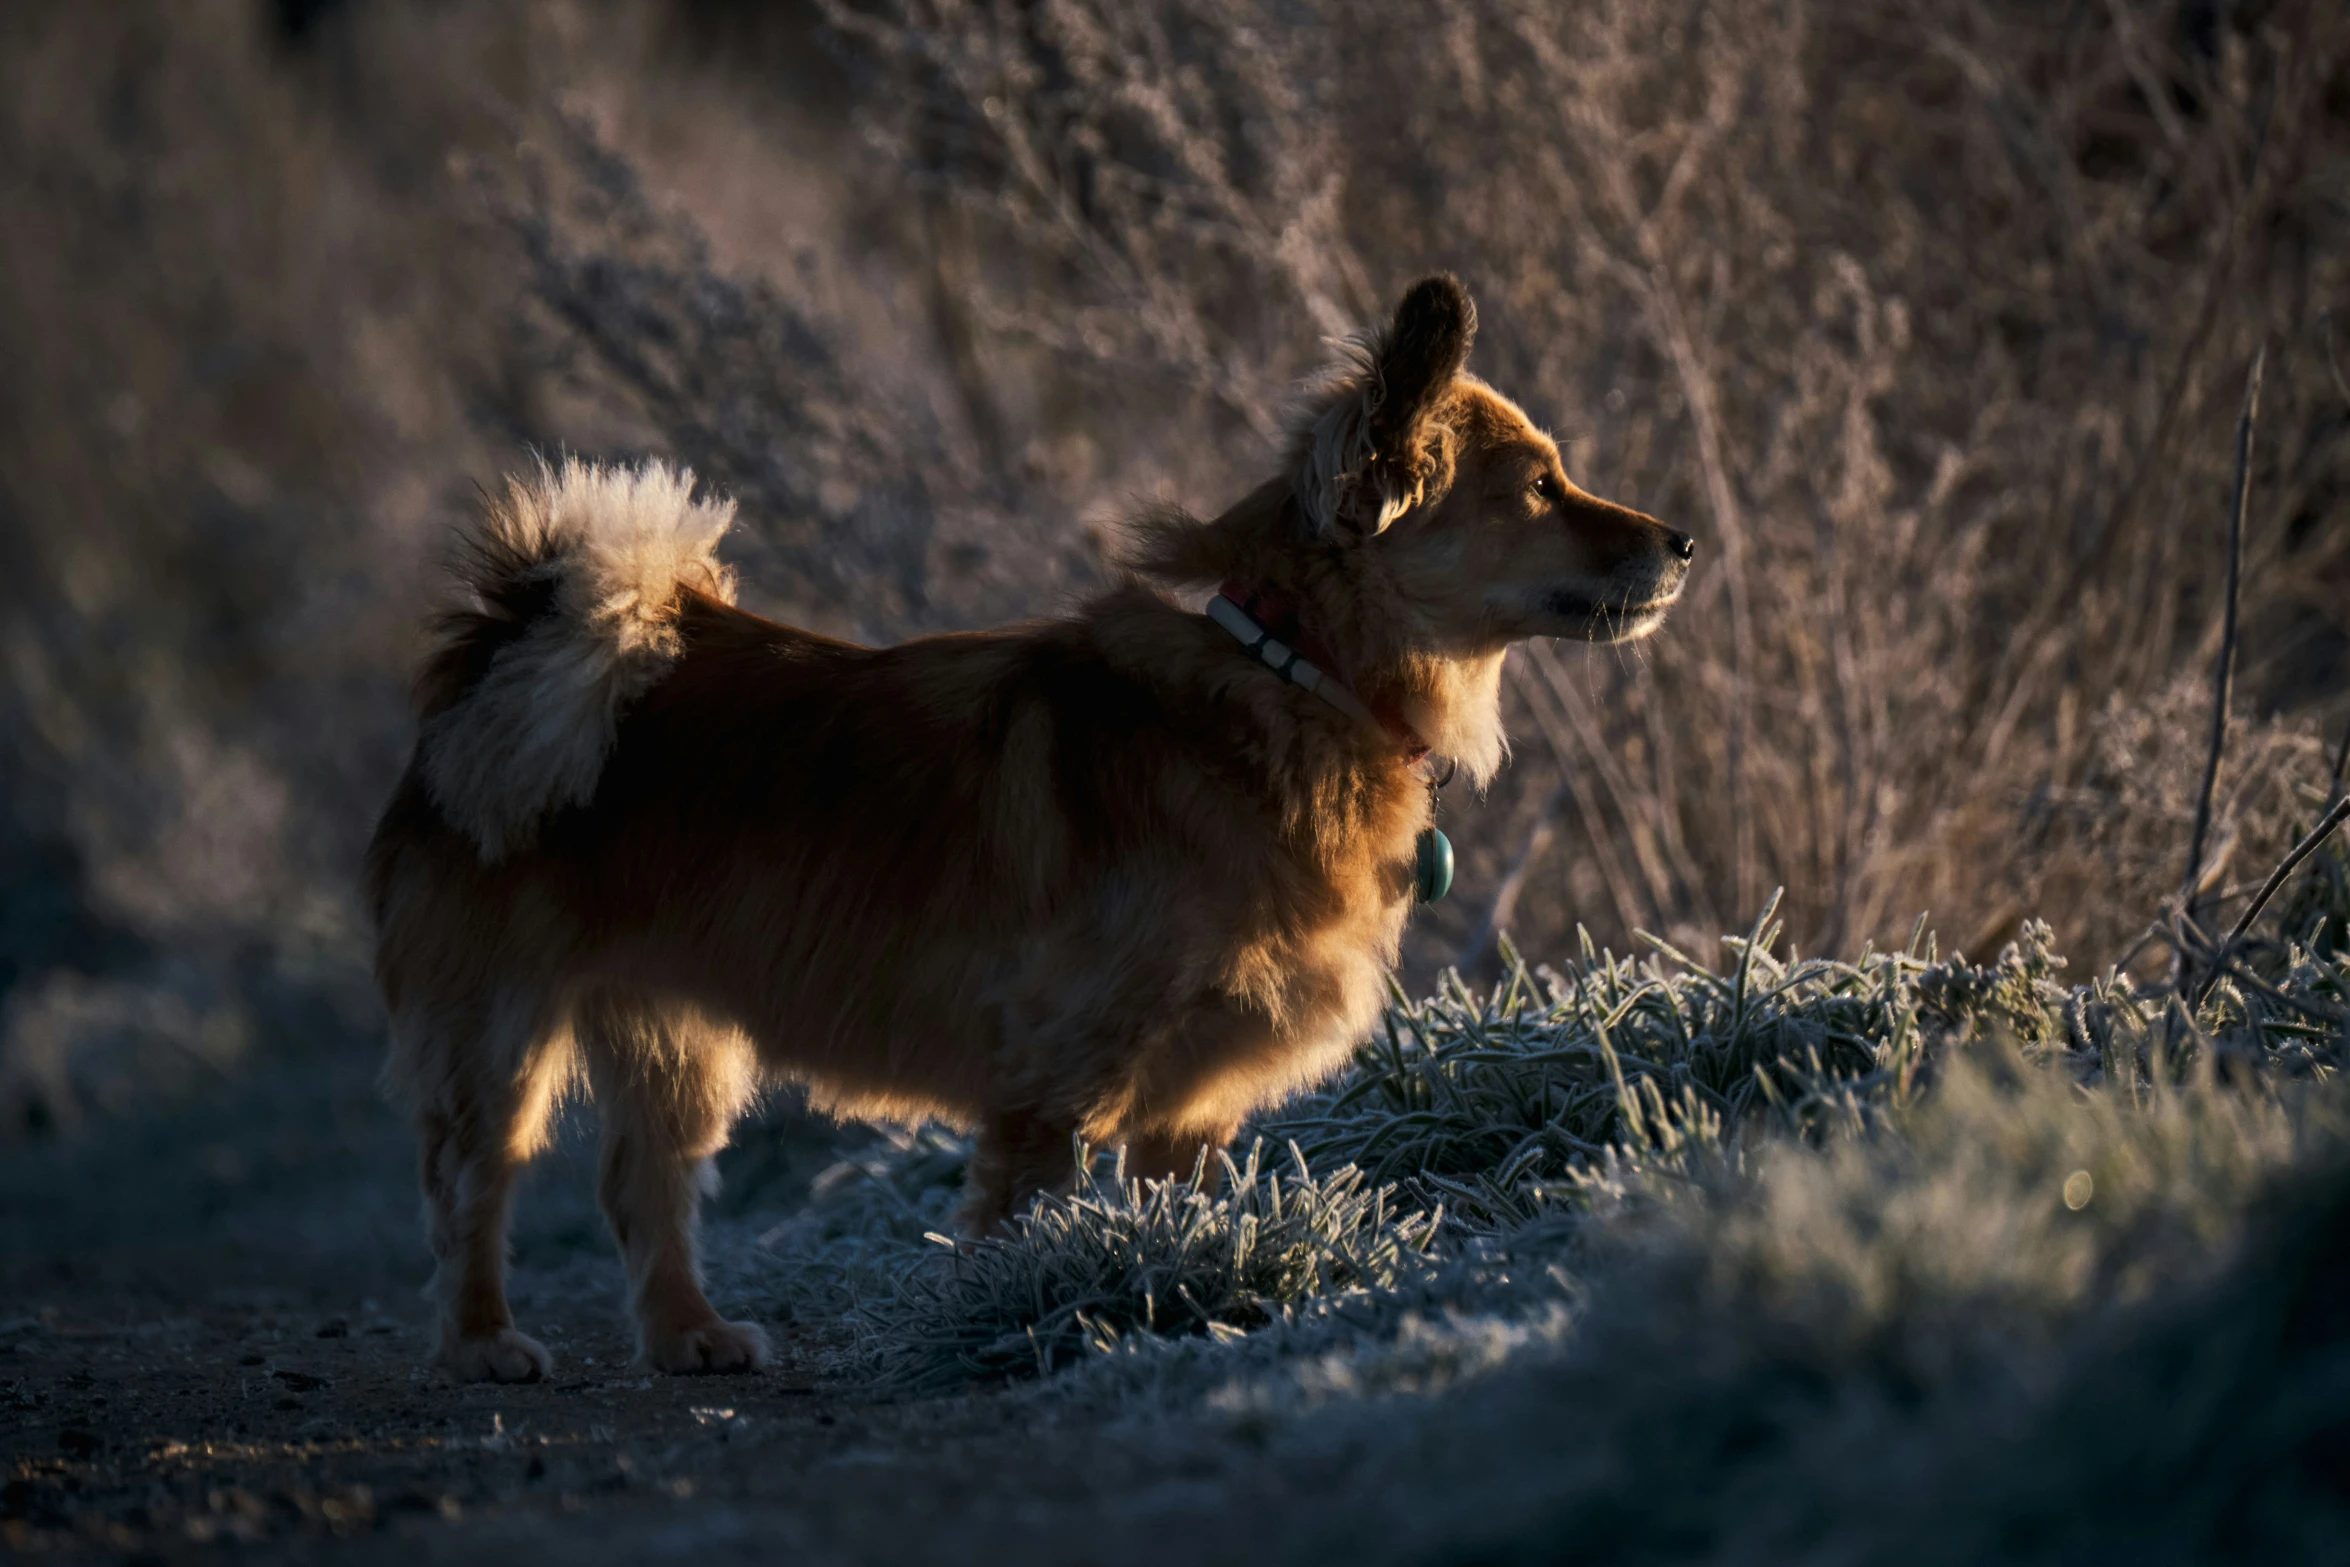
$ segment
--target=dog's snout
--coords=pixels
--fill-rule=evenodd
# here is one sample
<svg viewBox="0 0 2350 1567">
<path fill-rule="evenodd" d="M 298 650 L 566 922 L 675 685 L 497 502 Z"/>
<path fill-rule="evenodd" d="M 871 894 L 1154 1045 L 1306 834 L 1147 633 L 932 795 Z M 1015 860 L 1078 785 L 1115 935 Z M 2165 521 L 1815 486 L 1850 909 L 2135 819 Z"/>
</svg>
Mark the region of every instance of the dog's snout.
<svg viewBox="0 0 2350 1567">
<path fill-rule="evenodd" d="M 1684 562 L 1690 561 L 1693 557 L 1696 545 L 1694 538 L 1682 532 L 1668 529 L 1666 538 L 1667 548 L 1674 556 Z"/>
</svg>

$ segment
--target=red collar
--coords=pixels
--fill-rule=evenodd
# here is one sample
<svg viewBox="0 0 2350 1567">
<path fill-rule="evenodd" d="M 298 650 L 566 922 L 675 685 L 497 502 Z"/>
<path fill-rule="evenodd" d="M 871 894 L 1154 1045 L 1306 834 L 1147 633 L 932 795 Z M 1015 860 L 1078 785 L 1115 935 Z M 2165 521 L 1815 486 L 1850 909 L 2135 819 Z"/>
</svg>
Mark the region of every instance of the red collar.
<svg viewBox="0 0 2350 1567">
<path fill-rule="evenodd" d="M 1406 764 L 1416 764 L 1430 754 L 1430 746 L 1390 703 L 1374 705 L 1362 700 L 1345 681 L 1342 666 L 1330 646 L 1305 623 L 1295 602 L 1268 588 L 1251 589 L 1229 580 L 1220 585 L 1219 594 L 1257 623 L 1266 635 L 1293 648 L 1325 677 L 1317 682 L 1303 682 L 1343 711 L 1363 712 L 1402 747 Z"/>
</svg>

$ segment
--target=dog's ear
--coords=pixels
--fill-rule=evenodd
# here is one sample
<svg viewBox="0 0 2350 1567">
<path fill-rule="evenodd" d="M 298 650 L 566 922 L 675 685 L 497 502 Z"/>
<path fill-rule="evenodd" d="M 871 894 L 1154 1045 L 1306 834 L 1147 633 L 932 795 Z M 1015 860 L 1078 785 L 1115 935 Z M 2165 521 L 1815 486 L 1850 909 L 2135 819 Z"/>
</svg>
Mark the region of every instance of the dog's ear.
<svg viewBox="0 0 2350 1567">
<path fill-rule="evenodd" d="M 1359 368 L 1341 382 L 1340 395 L 1313 423 L 1298 480 L 1299 501 L 1318 532 L 1333 526 L 1361 536 L 1377 534 L 1426 496 L 1431 483 L 1449 479 L 1451 443 L 1437 416 L 1456 378 L 1464 370 L 1477 328 L 1476 307 L 1464 286 L 1454 276 L 1441 272 L 1418 281 L 1406 292 L 1389 327 L 1358 344 Z"/>
<path fill-rule="evenodd" d="M 1405 295 L 1380 343 L 1369 429 L 1375 453 L 1385 458 L 1407 450 L 1466 364 L 1477 328 L 1476 307 L 1464 286 L 1452 274 L 1440 273 L 1418 281 Z"/>
</svg>

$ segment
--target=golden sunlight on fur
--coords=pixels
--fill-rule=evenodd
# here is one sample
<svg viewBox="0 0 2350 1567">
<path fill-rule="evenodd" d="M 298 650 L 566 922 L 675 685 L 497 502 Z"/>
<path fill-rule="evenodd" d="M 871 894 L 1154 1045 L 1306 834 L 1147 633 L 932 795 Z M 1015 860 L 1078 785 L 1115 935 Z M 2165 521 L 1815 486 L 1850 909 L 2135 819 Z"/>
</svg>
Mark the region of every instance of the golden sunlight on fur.
<svg viewBox="0 0 2350 1567">
<path fill-rule="evenodd" d="M 523 632 L 502 645 L 463 699 L 445 706 L 426 726 L 418 750 L 426 787 L 444 814 L 478 843 L 487 861 L 527 844 L 538 820 L 554 808 L 588 802 L 613 741 L 619 709 L 659 679 L 681 649 L 675 630 L 680 591 L 687 587 L 732 604 L 734 579 L 713 557 L 718 541 L 733 521 L 734 503 L 693 500 L 692 477 L 653 463 L 637 470 L 595 468 L 570 458 L 557 471 L 542 464 L 534 484 L 511 478 L 469 543 L 476 590 L 494 580 L 503 594 L 536 591 Z"/>
<path fill-rule="evenodd" d="M 1417 757 L 1432 747 L 1481 781 L 1504 759 L 1497 681 L 1508 644 L 1537 635 L 1613 640 L 1647 633 L 1680 591 L 1693 545 L 1660 523 L 1577 490 L 1550 439 L 1465 369 L 1476 313 L 1457 281 L 1427 278 L 1312 391 L 1281 474 L 1211 521 L 1163 510 L 1136 524 L 1131 579 L 1068 617 L 872 650 L 742 613 L 712 552 L 732 513 L 665 469 L 543 468 L 491 507 L 462 563 L 466 590 L 418 684 L 422 738 L 368 854 L 381 986 L 392 1018 L 389 1080 L 415 1104 L 446 1367 L 463 1378 L 543 1376 L 547 1352 L 514 1330 L 504 1294 L 505 1232 L 512 1187 L 562 1093 L 583 1082 L 604 1114 L 603 1205 L 626 1262 L 644 1355 L 664 1371 L 745 1370 L 767 1354 L 759 1329 L 719 1318 L 696 1276 L 694 1210 L 734 1116 L 763 1083 L 797 1083 L 835 1114 L 951 1122 L 976 1134 L 966 1219 L 984 1230 L 1068 1175 L 1072 1137 L 1125 1146 L 1134 1173 L 1182 1174 L 1256 1111 L 1337 1069 L 1375 1017 L 1412 895 L 1414 842 L 1430 811 Z M 1228 582 L 1290 608 L 1284 633 L 1357 698 L 1347 709 L 1285 681 L 1167 589 Z"/>
</svg>

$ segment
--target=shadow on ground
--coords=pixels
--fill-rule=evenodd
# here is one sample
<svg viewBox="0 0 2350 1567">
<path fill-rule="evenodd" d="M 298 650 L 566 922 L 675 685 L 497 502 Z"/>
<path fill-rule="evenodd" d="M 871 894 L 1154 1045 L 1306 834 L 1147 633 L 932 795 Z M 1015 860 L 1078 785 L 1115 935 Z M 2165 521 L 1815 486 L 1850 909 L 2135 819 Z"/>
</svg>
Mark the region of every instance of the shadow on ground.
<svg viewBox="0 0 2350 1567">
<path fill-rule="evenodd" d="M 592 1203 L 592 1152 L 579 1126 L 532 1177 L 517 1221 L 515 1293 L 517 1320 L 556 1352 L 556 1376 L 531 1387 L 458 1387 L 428 1367 L 430 1321 L 405 1129 L 372 1089 L 372 1062 L 355 1060 L 255 1071 L 169 1113 L 93 1127 L 77 1142 L 12 1149 L 0 1161 L 0 1536 L 12 1552 L 174 1557 L 222 1542 L 300 1558 L 335 1540 L 337 1556 L 634 1560 L 673 1555 L 869 1562 L 1015 1552 L 1026 1560 L 1191 1560 L 1216 1533 L 1241 1541 L 1237 1511 L 1218 1523 L 1204 1509 L 1229 1503 L 1244 1455 L 1168 1430 L 1141 1452 L 1106 1452 L 1081 1429 L 1036 1429 L 1037 1411 L 998 1394 L 898 1402 L 877 1391 L 831 1325 L 800 1325 L 739 1298 L 721 1308 L 769 1319 L 779 1359 L 765 1374 L 725 1378 L 660 1378 L 634 1366 L 607 1241 Z M 738 1162 L 734 1224 L 805 1192 L 806 1170 L 833 1150 L 821 1135 L 767 1136 Z M 1170 1509 L 1188 1519 L 1179 1531 L 1146 1526 Z"/>
</svg>

